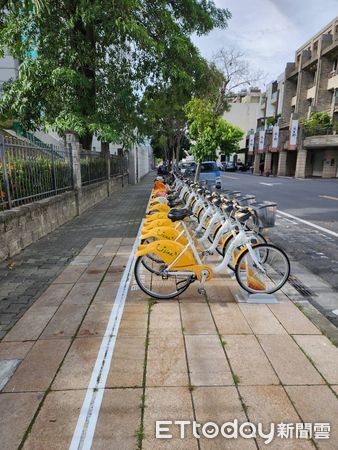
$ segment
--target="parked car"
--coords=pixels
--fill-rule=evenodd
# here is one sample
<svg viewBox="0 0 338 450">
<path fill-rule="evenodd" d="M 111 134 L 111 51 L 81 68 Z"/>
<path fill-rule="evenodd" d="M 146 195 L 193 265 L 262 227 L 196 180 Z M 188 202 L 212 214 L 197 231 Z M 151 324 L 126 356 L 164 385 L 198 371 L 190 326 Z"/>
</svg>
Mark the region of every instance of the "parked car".
<svg viewBox="0 0 338 450">
<path fill-rule="evenodd" d="M 199 181 L 208 185 L 214 186 L 218 189 L 221 189 L 222 186 L 221 181 L 221 176 L 220 171 L 215 161 L 205 161 L 201 163 L 200 170 Z"/>
<path fill-rule="evenodd" d="M 235 172 L 237 169 L 236 164 L 233 162 L 226 162 L 224 166 L 224 170 L 230 172 Z"/>
<path fill-rule="evenodd" d="M 190 176 L 194 174 L 196 170 L 196 163 L 193 161 L 191 162 L 182 163 L 181 166 L 180 170 L 182 175 Z"/>
<path fill-rule="evenodd" d="M 237 170 L 242 171 L 242 172 L 247 171 L 249 170 L 249 166 L 240 161 L 238 161 L 237 164 Z"/>
</svg>

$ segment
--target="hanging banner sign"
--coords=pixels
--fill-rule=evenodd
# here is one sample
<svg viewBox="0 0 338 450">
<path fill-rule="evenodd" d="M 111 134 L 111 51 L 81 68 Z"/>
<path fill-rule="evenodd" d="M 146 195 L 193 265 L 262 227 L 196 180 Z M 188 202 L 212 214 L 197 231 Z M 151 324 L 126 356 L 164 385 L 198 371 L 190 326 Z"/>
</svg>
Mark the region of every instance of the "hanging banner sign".
<svg viewBox="0 0 338 450">
<path fill-rule="evenodd" d="M 265 130 L 263 130 L 259 132 L 259 144 L 258 149 L 261 153 L 262 152 L 264 151 L 265 137 Z"/>
<path fill-rule="evenodd" d="M 290 135 L 289 146 L 289 150 L 295 150 L 297 146 L 298 128 L 298 120 L 291 120 L 290 129 Z"/>
<path fill-rule="evenodd" d="M 247 153 L 253 154 L 254 150 L 255 135 L 253 132 L 251 135 L 250 133 L 249 140 L 249 152 Z"/>
<path fill-rule="evenodd" d="M 276 149 L 278 148 L 279 138 L 279 127 L 280 126 L 276 125 L 273 127 L 272 134 L 272 146 L 271 144 L 272 149 Z"/>
</svg>

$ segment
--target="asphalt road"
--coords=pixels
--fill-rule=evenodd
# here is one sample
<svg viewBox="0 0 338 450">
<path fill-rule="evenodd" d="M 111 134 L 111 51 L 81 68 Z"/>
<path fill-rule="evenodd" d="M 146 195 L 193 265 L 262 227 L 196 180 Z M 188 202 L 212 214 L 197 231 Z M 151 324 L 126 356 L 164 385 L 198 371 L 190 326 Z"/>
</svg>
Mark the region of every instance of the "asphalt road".
<svg viewBox="0 0 338 450">
<path fill-rule="evenodd" d="M 232 173 L 226 172 L 221 175 L 223 189 L 232 189 L 247 193 L 255 194 L 257 201 L 269 200 L 277 203 L 278 209 L 276 227 L 266 231 L 268 239 L 280 246 L 290 255 L 293 260 L 298 262 L 327 282 L 332 288 L 338 292 L 338 180 L 330 180 L 312 179 L 300 180 L 294 179 L 257 176 L 248 173 Z M 310 223 L 304 223 L 288 216 L 282 215 L 283 212 Z M 332 230 L 332 235 L 324 230 Z M 319 229 L 312 226 L 314 225 L 324 229 Z"/>
<path fill-rule="evenodd" d="M 226 172 L 222 174 L 222 187 L 225 189 L 235 189 L 245 193 L 250 193 L 255 194 L 258 200 L 267 200 L 277 202 L 279 210 L 293 215 L 321 226 L 329 229 L 338 233 L 338 179 L 327 180 L 317 179 L 307 179 L 303 180 L 299 179 L 256 176 L 251 174 Z"/>
</svg>

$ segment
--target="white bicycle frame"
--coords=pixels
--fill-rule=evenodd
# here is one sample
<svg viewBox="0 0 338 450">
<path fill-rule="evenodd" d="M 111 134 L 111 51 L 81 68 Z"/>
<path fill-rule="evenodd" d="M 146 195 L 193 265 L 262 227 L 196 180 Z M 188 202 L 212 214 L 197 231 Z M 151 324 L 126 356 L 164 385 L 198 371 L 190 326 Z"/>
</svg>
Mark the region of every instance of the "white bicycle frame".
<svg viewBox="0 0 338 450">
<path fill-rule="evenodd" d="M 266 272 L 264 268 L 261 264 L 257 257 L 251 244 L 251 236 L 244 230 L 242 226 L 238 222 L 239 228 L 239 232 L 235 236 L 228 248 L 228 249 L 221 262 L 213 268 L 214 273 L 219 273 L 223 271 L 228 265 L 231 259 L 234 250 L 239 247 L 243 246 L 247 247 L 251 257 L 259 269 L 264 273 Z M 169 276 L 184 275 L 193 275 L 193 272 L 185 271 L 176 271 L 170 272 L 170 270 L 184 253 L 190 248 L 191 249 L 198 265 L 206 264 L 203 263 L 187 228 L 183 221 L 181 224 L 185 233 L 187 237 L 188 242 L 187 244 L 167 268 L 165 273 Z"/>
</svg>

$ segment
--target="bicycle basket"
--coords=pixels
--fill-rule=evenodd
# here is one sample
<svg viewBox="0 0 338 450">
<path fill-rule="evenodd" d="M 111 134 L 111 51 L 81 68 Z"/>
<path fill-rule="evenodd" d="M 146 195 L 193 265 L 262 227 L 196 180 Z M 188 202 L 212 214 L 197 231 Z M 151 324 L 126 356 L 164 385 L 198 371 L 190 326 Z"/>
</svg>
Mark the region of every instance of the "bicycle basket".
<svg viewBox="0 0 338 450">
<path fill-rule="evenodd" d="M 241 195 L 240 191 L 225 191 L 224 193 L 225 197 L 229 200 L 233 200 L 240 196 Z"/>
<path fill-rule="evenodd" d="M 257 220 L 257 225 L 261 228 L 270 228 L 275 226 L 275 220 L 276 216 L 277 204 L 272 202 L 264 201 L 266 202 L 257 203 L 251 206 L 254 209 Z"/>
<path fill-rule="evenodd" d="M 254 195 L 248 195 L 250 194 L 246 195 L 235 198 L 236 202 L 240 205 L 238 206 L 248 206 L 254 203 L 256 198 Z"/>
</svg>

